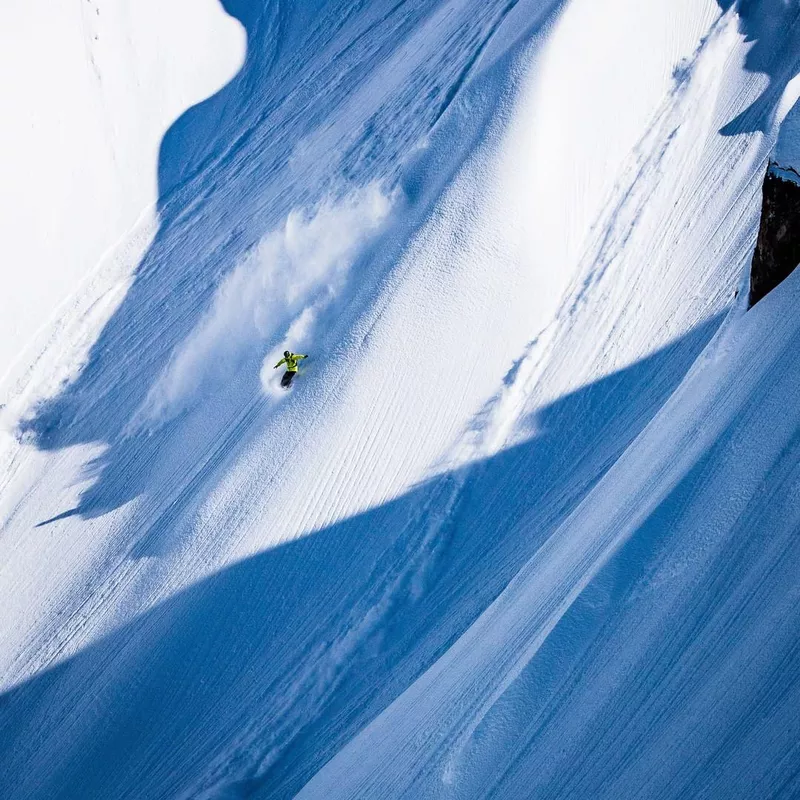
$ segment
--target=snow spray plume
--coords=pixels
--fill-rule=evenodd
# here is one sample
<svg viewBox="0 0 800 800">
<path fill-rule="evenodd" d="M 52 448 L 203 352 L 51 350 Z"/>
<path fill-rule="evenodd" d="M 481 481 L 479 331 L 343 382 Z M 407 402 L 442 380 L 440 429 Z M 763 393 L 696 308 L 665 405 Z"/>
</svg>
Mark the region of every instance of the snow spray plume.
<svg viewBox="0 0 800 800">
<path fill-rule="evenodd" d="M 269 233 L 244 258 L 219 287 L 209 310 L 185 342 L 175 350 L 166 368 L 132 421 L 134 428 L 165 422 L 190 407 L 206 391 L 230 378 L 244 358 L 271 341 L 286 341 L 297 347 L 309 345 L 318 314 L 342 292 L 349 270 L 362 247 L 380 231 L 390 211 L 392 199 L 374 183 L 340 198 L 326 200 L 311 213 L 301 210 L 292 210 L 280 228 Z M 264 363 L 271 360 L 271 352 Z"/>
</svg>

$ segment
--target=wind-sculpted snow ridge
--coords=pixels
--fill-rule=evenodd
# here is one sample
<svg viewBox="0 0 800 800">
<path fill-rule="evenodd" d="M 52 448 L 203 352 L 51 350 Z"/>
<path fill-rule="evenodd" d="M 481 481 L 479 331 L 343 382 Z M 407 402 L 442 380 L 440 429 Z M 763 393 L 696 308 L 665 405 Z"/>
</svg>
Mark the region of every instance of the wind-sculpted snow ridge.
<svg viewBox="0 0 800 800">
<path fill-rule="evenodd" d="M 160 143 L 157 229 L 145 219 L 71 302 L 5 410 L 0 547 L 0 795 L 15 800 L 98 798 L 571 797 L 792 796 L 797 772 L 795 694 L 796 452 L 795 275 L 745 315 L 746 274 L 758 226 L 760 184 L 799 70 L 795 4 L 635 0 L 464 0 L 282 4 L 225 0 L 246 31 L 248 51 L 239 74 L 217 94 L 180 115 Z M 284 348 L 310 353 L 290 392 L 275 391 L 273 366 Z"/>
</svg>

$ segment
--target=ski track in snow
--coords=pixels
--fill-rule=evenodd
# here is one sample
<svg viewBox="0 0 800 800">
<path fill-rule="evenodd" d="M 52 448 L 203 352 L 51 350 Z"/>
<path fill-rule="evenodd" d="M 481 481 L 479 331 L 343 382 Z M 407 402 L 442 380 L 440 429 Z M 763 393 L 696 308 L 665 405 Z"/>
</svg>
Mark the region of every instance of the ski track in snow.
<svg viewBox="0 0 800 800">
<path fill-rule="evenodd" d="M 760 184 L 781 115 L 793 105 L 797 11 L 791 5 L 721 13 L 716 4 L 570 1 L 450 2 L 239 9 L 249 55 L 231 83 L 172 124 L 161 145 L 159 207 L 107 256 L 46 333 L 4 412 L 0 521 L 0 681 L 0 787 L 6 797 L 264 798 L 269 797 L 572 797 L 791 796 L 795 697 L 791 581 L 795 436 L 794 279 L 745 316 L 741 289 L 758 222 Z M 271 393 L 268 358 L 286 346 L 313 354 L 290 393 Z M 765 60 L 769 28 L 747 44 L 759 12 L 786 14 L 781 43 Z M 755 740 L 763 742 L 748 778 L 736 762 Z M 365 198 L 371 184 L 387 192 L 371 223 Z M 626 71 L 607 79 L 610 49 Z M 748 532 L 777 529 L 763 548 Z"/>
</svg>

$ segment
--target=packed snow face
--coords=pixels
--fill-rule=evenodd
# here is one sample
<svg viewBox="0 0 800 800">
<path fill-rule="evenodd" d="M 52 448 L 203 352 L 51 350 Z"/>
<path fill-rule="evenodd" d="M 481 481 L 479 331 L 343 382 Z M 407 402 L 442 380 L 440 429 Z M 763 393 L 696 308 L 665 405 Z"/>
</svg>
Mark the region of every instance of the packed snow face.
<svg viewBox="0 0 800 800">
<path fill-rule="evenodd" d="M 145 217 L 100 263 L 7 390 L 0 490 L 0 789 L 9 798 L 486 797 L 790 796 L 796 792 L 796 428 L 796 279 L 744 315 L 745 282 L 758 223 L 760 184 L 783 116 L 796 100 L 798 4 L 569 0 L 269 3 L 226 0 L 247 36 L 247 54 L 235 78 L 170 124 L 159 144 L 157 218 Z M 284 348 L 310 353 L 291 392 L 274 392 L 272 366 Z"/>
</svg>

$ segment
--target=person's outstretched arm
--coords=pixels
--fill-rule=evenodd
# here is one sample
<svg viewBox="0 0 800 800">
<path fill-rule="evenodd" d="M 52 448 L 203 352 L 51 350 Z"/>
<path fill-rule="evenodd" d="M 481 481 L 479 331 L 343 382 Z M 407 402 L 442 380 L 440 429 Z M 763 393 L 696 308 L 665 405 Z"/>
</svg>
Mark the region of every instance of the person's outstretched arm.
<svg viewBox="0 0 800 800">
<path fill-rule="evenodd" d="M 286 358 L 285 357 L 281 359 L 273 368 L 276 369 L 283 364 L 287 362 Z"/>
</svg>

